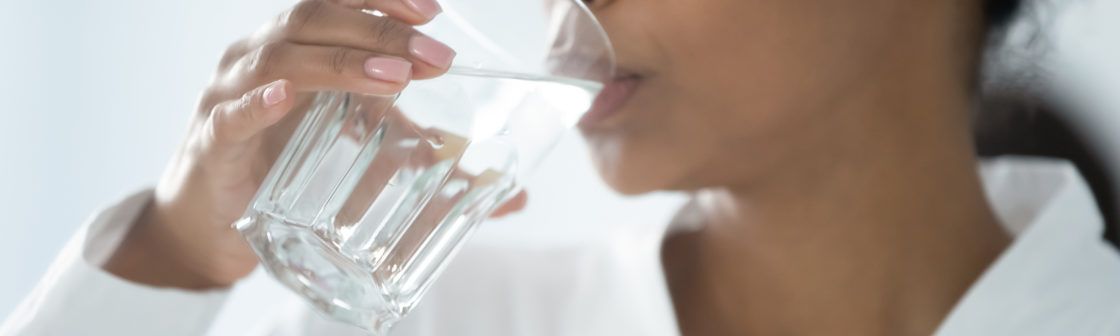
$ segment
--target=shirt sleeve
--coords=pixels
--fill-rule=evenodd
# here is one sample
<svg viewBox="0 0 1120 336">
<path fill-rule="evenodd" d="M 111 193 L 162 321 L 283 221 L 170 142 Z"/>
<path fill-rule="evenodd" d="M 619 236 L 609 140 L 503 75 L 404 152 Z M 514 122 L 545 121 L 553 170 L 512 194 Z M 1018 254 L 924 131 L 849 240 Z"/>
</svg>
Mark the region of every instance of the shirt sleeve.
<svg viewBox="0 0 1120 336">
<path fill-rule="evenodd" d="M 121 279 L 105 271 L 100 267 L 113 252 L 140 212 L 153 196 L 149 189 L 135 194 L 95 215 L 67 244 L 37 286 L 0 327 L 0 335 L 198 335 L 205 334 L 226 299 L 227 290 L 194 291 L 146 286 Z"/>
</svg>

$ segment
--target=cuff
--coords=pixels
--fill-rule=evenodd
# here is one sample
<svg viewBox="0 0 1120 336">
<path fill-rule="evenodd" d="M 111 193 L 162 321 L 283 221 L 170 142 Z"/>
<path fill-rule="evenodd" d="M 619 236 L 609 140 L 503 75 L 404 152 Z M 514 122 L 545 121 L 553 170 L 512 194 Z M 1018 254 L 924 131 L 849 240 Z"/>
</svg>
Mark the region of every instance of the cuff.
<svg viewBox="0 0 1120 336">
<path fill-rule="evenodd" d="M 31 294 L 16 310 L 0 331 L 0 335 L 198 335 L 206 332 L 227 297 L 228 290 L 194 291 L 170 288 L 158 288 L 126 281 L 99 268 L 115 249 L 140 212 L 152 198 L 152 191 L 146 190 L 129 197 L 119 203 L 100 212 L 71 239 L 44 277 Z"/>
</svg>

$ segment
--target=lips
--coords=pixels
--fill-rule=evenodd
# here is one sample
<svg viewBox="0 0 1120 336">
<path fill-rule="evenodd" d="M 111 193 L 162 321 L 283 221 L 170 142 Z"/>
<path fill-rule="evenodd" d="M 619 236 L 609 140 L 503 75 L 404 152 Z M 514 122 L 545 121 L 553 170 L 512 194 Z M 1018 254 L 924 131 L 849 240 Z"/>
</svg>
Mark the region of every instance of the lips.
<svg viewBox="0 0 1120 336">
<path fill-rule="evenodd" d="M 593 103 L 590 110 L 583 116 L 580 122 L 580 126 L 589 126 L 601 124 L 617 114 L 637 89 L 642 80 L 641 76 L 633 75 L 625 75 L 614 79 L 610 83 L 606 84 Z"/>
</svg>

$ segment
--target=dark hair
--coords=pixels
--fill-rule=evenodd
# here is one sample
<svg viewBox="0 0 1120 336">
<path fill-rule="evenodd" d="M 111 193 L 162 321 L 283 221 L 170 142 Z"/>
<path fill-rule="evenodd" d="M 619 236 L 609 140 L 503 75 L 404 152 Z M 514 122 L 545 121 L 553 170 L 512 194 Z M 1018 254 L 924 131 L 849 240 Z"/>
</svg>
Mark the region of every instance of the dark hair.
<svg viewBox="0 0 1120 336">
<path fill-rule="evenodd" d="M 975 140 L 980 157 L 994 157 L 1004 155 L 1025 155 L 1064 159 L 1073 163 L 1089 185 L 1105 223 L 1104 238 L 1120 248 L 1120 220 L 1117 205 L 1115 178 L 1104 159 L 1104 152 L 1094 147 L 1086 136 L 1072 122 L 1067 115 L 1058 112 L 1061 107 L 1057 101 L 1045 99 L 1038 91 L 1019 83 L 1008 85 L 997 84 L 1003 89 L 987 90 L 982 98 L 981 110 L 974 120 Z M 1022 0 L 985 0 L 984 12 L 990 33 L 999 34 L 1024 10 Z"/>
<path fill-rule="evenodd" d="M 987 0 L 984 5 L 984 12 L 986 21 L 989 26 L 1003 26 L 1014 16 L 1021 6 L 1021 0 Z"/>
</svg>

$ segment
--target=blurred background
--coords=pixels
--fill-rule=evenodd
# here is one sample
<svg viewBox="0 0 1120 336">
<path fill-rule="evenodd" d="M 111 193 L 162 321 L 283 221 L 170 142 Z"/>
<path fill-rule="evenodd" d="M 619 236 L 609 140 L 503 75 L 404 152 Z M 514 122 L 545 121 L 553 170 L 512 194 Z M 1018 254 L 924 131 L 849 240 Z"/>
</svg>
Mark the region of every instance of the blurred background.
<svg viewBox="0 0 1120 336">
<path fill-rule="evenodd" d="M 227 44 L 252 31 L 290 5 L 295 0 L 89 1 L 30 1 L 0 0 L 0 147 L 0 262 L 0 316 L 7 316 L 41 276 L 58 251 L 89 214 L 127 194 L 153 184 L 182 137 L 195 102 Z M 662 194 L 626 199 L 615 195 L 598 182 L 579 137 L 572 133 L 528 185 L 531 202 L 526 212 L 486 224 L 475 239 L 508 239 L 527 236 L 590 237 L 607 225 L 636 225 L 667 220 L 682 196 Z M 1120 153 L 1120 24 L 1120 0 L 1067 0 L 1048 20 L 1052 48 L 1046 59 L 1040 59 L 1082 107 L 1075 118 L 1093 136 L 1096 143 L 1114 153 Z M 238 287 L 212 334 L 241 334 L 259 322 L 275 304 L 290 297 L 286 291 L 259 273 Z M 1120 155 L 1112 155 L 1113 167 L 1120 167 Z"/>
</svg>

